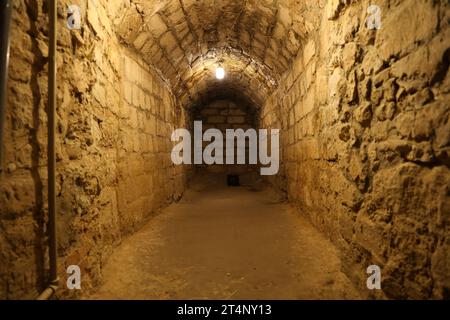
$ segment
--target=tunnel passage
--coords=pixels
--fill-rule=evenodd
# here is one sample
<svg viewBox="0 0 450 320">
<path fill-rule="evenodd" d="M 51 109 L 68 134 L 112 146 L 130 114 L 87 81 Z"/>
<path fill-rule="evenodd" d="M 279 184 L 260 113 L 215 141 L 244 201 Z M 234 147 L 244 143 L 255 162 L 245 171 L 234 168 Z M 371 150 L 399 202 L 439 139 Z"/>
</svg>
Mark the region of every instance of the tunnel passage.
<svg viewBox="0 0 450 320">
<path fill-rule="evenodd" d="M 238 138 L 234 138 L 231 152 L 233 161 L 230 165 L 228 156 L 230 152 L 227 147 L 227 130 L 233 130 L 235 134 L 240 129 L 244 134 L 250 130 L 254 130 L 257 134 L 258 124 L 257 119 L 258 111 L 260 107 L 256 106 L 238 91 L 228 90 L 221 90 L 213 87 L 207 94 L 204 94 L 207 98 L 200 99 L 194 103 L 191 111 L 194 121 L 201 121 L 202 127 L 203 137 L 209 129 L 217 129 L 221 132 L 222 138 L 219 142 L 222 146 L 221 150 L 215 150 L 212 154 L 216 163 L 210 164 L 204 163 L 195 166 L 197 170 L 217 173 L 221 173 L 233 181 L 232 185 L 239 185 L 240 181 L 246 184 L 254 181 L 259 171 L 259 164 L 250 162 L 250 151 L 256 152 L 257 150 L 250 150 L 250 138 L 245 137 L 245 145 L 240 147 Z M 245 164 L 239 164 L 238 153 L 242 152 Z M 203 150 L 211 145 L 211 141 L 203 141 Z M 213 144 L 218 137 L 211 139 Z"/>
<path fill-rule="evenodd" d="M 94 290 L 103 277 L 103 266 L 121 241 L 140 228 L 159 211 L 182 197 L 196 171 L 193 166 L 175 166 L 169 158 L 173 145 L 169 138 L 174 128 L 190 128 L 199 108 L 220 100 L 235 101 L 237 95 L 258 108 L 255 113 L 255 128 L 280 128 L 280 172 L 266 180 L 339 249 L 344 272 L 365 296 L 380 298 L 449 298 L 449 153 L 450 147 L 448 54 L 449 50 L 449 6 L 447 1 L 379 1 L 382 29 L 369 29 L 366 23 L 369 1 L 327 1 L 153 0 L 109 1 L 58 1 L 58 40 L 56 176 L 57 188 L 58 267 L 61 279 L 67 278 L 65 271 L 69 265 L 80 265 L 85 290 Z M 34 298 L 48 282 L 46 160 L 47 119 L 48 7 L 43 0 L 29 1 L 20 0 L 13 3 L 10 59 L 0 183 L 0 298 Z M 374 264 L 380 266 L 382 273 L 382 291 L 368 291 L 366 287 L 366 267 Z M 79 7 L 82 19 L 80 30 L 67 28 L 67 6 L 74 3 Z M 81 293 L 63 288 L 57 292 L 61 298 L 77 298 Z M 214 72 L 218 66 L 225 68 L 226 78 L 217 80 Z"/>
</svg>

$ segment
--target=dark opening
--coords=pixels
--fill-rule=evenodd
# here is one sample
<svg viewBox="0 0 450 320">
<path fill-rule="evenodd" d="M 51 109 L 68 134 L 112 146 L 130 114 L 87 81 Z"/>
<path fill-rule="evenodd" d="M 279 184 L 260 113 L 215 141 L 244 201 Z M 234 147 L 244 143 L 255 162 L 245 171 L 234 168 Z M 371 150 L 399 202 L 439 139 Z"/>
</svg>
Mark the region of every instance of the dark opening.
<svg viewBox="0 0 450 320">
<path fill-rule="evenodd" d="M 228 186 L 239 186 L 240 184 L 239 179 L 239 175 L 227 175 L 227 182 Z"/>
</svg>

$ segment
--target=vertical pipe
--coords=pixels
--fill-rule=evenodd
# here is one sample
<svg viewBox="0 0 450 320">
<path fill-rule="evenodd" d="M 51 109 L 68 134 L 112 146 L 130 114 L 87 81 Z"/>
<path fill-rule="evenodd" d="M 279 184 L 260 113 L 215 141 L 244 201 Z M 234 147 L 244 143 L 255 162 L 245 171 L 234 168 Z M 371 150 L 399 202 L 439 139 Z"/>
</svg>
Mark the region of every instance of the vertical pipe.
<svg viewBox="0 0 450 320">
<path fill-rule="evenodd" d="M 0 1 L 0 71 L 0 173 L 2 172 L 3 160 L 3 138 L 4 126 L 6 107 L 6 97 L 8 74 L 9 59 L 10 43 L 10 34 L 11 8 L 11 0 Z"/>
<path fill-rule="evenodd" d="M 51 281 L 57 281 L 58 277 L 57 270 L 57 250 L 56 227 L 56 206 L 55 173 L 56 167 L 55 140 L 56 97 L 56 50 L 57 40 L 56 36 L 57 32 L 57 0 L 50 0 L 49 17 L 50 15 L 49 46 L 48 82 L 48 199 L 49 221 L 49 248 L 50 270 L 50 277 Z"/>
<path fill-rule="evenodd" d="M 50 281 L 49 285 L 38 298 L 38 300 L 49 299 L 55 292 L 59 283 L 57 267 L 57 246 L 56 223 L 56 210 L 55 169 L 56 165 L 55 142 L 55 129 L 56 107 L 56 50 L 57 40 L 56 36 L 57 32 L 57 0 L 49 0 L 49 32 L 48 75 L 48 108 L 47 112 L 48 116 L 48 210 L 49 214 L 48 227 L 49 251 L 49 265 L 50 269 L 49 276 Z"/>
</svg>

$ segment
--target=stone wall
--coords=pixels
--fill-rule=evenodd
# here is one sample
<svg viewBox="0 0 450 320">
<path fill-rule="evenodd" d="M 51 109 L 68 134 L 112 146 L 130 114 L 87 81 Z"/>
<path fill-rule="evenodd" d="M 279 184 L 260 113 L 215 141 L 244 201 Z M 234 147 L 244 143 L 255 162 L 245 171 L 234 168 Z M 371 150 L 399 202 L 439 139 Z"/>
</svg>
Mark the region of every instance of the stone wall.
<svg viewBox="0 0 450 320">
<path fill-rule="evenodd" d="M 235 101 L 227 99 L 218 99 L 211 102 L 202 104 L 193 110 L 195 121 L 202 121 L 202 126 L 203 132 L 209 129 L 218 129 L 222 132 L 223 138 L 226 139 L 226 129 L 232 129 L 234 130 L 241 129 L 245 131 L 251 128 L 256 129 L 256 109 L 250 104 L 243 101 Z M 248 165 L 248 153 L 249 155 L 248 140 L 246 146 L 246 165 L 239 165 L 236 160 L 237 150 L 237 143 L 235 140 L 235 150 L 234 148 L 235 161 L 235 165 L 225 165 L 225 159 L 227 151 L 225 140 L 224 140 L 223 149 L 224 165 L 200 165 L 196 168 L 207 168 L 209 171 L 232 174 L 244 174 L 252 172 L 257 169 L 256 165 Z M 203 144 L 205 147 L 211 143 L 206 141 Z"/>
<path fill-rule="evenodd" d="M 382 29 L 369 31 L 365 26 L 366 12 L 370 1 L 336 1 L 323 2 L 321 22 L 304 42 L 304 46 L 277 90 L 266 103 L 262 111 L 261 127 L 282 128 L 282 173 L 272 181 L 286 191 L 290 200 L 297 205 L 301 214 L 308 216 L 315 226 L 326 233 L 341 250 L 343 259 L 343 268 L 363 293 L 380 298 L 449 298 L 450 286 L 450 242 L 449 235 L 450 193 L 450 167 L 449 76 L 450 29 L 448 24 L 450 13 L 447 1 L 376 1 L 382 11 Z M 380 265 L 382 274 L 382 292 L 374 293 L 366 289 L 366 268 L 372 264 Z"/>
<path fill-rule="evenodd" d="M 186 182 L 186 170 L 172 165 L 169 155 L 173 144 L 170 140 L 170 132 L 176 127 L 185 127 L 185 111 L 180 108 L 166 84 L 131 50 L 122 45 L 114 32 L 115 12 L 120 12 L 126 1 L 59 1 L 58 23 L 57 134 L 57 178 L 58 262 L 61 281 L 60 297 L 74 295 L 65 288 L 67 266 L 73 264 L 81 266 L 83 292 L 87 291 L 102 279 L 102 267 L 113 249 L 124 236 L 135 230 L 158 209 L 180 198 Z M 11 42 L 11 57 L 4 148 L 5 154 L 0 180 L 0 298 L 33 298 L 46 286 L 48 263 L 46 235 L 47 207 L 47 170 L 46 166 L 47 128 L 46 104 L 47 100 L 47 5 L 42 1 L 19 1 L 14 1 Z M 80 6 L 83 14 L 81 30 L 70 30 L 65 27 L 67 5 L 75 3 Z"/>
</svg>

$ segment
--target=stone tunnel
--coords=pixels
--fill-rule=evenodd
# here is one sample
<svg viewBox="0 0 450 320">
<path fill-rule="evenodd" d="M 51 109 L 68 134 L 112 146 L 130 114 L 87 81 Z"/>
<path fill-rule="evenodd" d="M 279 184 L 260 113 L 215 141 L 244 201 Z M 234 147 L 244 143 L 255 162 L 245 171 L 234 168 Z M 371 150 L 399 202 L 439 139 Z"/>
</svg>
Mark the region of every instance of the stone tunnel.
<svg viewBox="0 0 450 320">
<path fill-rule="evenodd" d="M 57 287 L 52 297 L 65 299 L 450 299 L 450 104 L 450 6 L 447 0 L 88 0 L 57 0 L 56 25 L 56 56 L 51 56 L 50 0 L 11 0 L 10 47 L 2 116 L 0 191 L 0 299 L 36 299 L 46 288 L 51 280 L 48 154 L 50 91 L 55 93 L 54 183 Z M 279 167 L 276 174 L 260 175 L 261 163 L 173 163 L 174 130 L 184 128 L 190 133 L 201 120 L 201 133 L 213 128 L 225 134 L 230 129 L 279 131 Z M 81 288 L 70 288 L 68 280 L 75 265 L 81 277 Z M 370 267 L 379 269 L 380 286 L 369 287 Z M 57 70 L 54 89 L 50 87 L 49 66 L 54 60 Z M 229 153 L 229 148 L 215 149 L 215 155 Z M 243 155 L 248 161 L 250 149 L 244 145 Z"/>
</svg>

